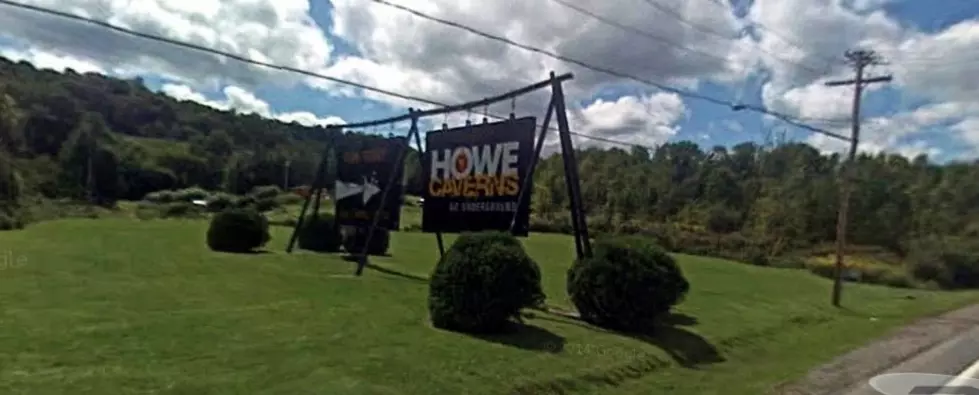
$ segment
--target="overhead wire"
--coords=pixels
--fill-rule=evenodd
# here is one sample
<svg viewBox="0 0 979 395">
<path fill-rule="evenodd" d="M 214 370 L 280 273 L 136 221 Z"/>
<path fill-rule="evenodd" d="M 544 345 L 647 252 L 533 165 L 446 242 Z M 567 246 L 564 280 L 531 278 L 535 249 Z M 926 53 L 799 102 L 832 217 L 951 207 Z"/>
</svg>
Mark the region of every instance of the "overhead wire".
<svg viewBox="0 0 979 395">
<path fill-rule="evenodd" d="M 544 55 L 551 58 L 575 65 L 597 72 L 647 85 L 682 96 L 728 107 L 735 111 L 742 110 L 748 110 L 764 114 L 783 121 L 797 127 L 839 139 L 849 141 L 847 137 L 802 123 L 790 116 L 756 105 L 735 103 L 730 101 L 674 87 L 611 69 L 593 65 L 586 62 L 555 53 L 551 51 L 514 41 L 508 38 L 488 33 L 460 23 L 436 17 L 414 9 L 385 0 L 370 0 L 373 2 L 403 11 L 424 19 L 455 28 L 460 29 L 485 38 L 496 41 L 528 51 Z"/>
<path fill-rule="evenodd" d="M 719 60 L 723 62 L 727 62 L 726 58 L 695 48 L 690 47 L 654 34 L 642 29 L 616 21 L 610 18 L 589 10 L 565 0 L 549 0 L 557 4 L 587 16 L 604 24 L 649 39 L 660 42 L 675 48 Z M 682 16 L 667 8 L 661 8 L 668 11 L 678 20 L 686 24 L 713 35 L 721 37 L 733 41 L 737 41 L 734 38 L 721 35 L 715 32 L 704 29 L 682 18 Z M 822 74 L 823 72 L 799 63 L 786 60 L 778 57 L 770 52 L 766 51 L 762 48 L 758 48 L 774 58 L 775 59 L 806 69 L 813 73 L 817 73 Z M 651 5 L 657 7 L 663 7 L 650 0 L 643 0 Z"/>
<path fill-rule="evenodd" d="M 740 41 L 735 37 L 729 36 L 690 21 L 677 11 L 653 0 L 642 0 L 649 6 L 661 12 L 669 15 L 674 19 L 683 24 L 703 33 L 730 41 L 735 42 Z M 814 74 L 825 74 L 826 70 L 819 70 L 802 63 L 783 58 L 777 55 L 755 43 L 754 48 L 770 56 L 774 59 L 787 64 L 796 66 L 807 70 Z M 551 0 L 563 2 L 566 0 Z"/>
<path fill-rule="evenodd" d="M 401 93 L 301 69 L 252 59 L 239 55 L 194 44 L 140 32 L 94 19 L 52 9 L 6 0 L 0 0 L 0 5 L 4 5 L 94 25 L 122 34 L 225 57 L 234 60 L 258 66 L 307 76 L 357 88 L 367 91 L 401 99 L 442 107 L 449 105 L 437 101 Z M 575 136 L 596 141 L 625 146 L 641 146 L 649 148 L 657 147 L 580 133 L 570 132 Z M 845 137 L 795 122 L 790 118 L 780 114 L 761 109 L 768 114 L 795 126 L 804 128 L 814 132 L 828 134 L 832 137 L 846 139 Z M 662 86 L 667 90 L 689 97 L 699 98 L 722 105 L 734 107 L 739 106 L 734 104 L 695 93 L 689 92 L 666 86 Z M 492 114 L 486 114 L 490 117 L 497 119 L 506 119 L 508 118 Z M 759 107 L 741 106 L 758 112 Z"/>
<path fill-rule="evenodd" d="M 794 47 L 797 49 L 807 50 L 805 46 L 794 40 L 789 38 L 787 34 L 782 33 L 775 29 L 770 27 L 759 21 L 751 21 L 751 25 L 761 30 L 765 30 L 784 43 Z M 827 68 L 832 68 L 832 64 L 840 63 L 840 59 L 817 52 L 813 54 L 822 59 L 827 61 Z M 720 0 L 708 0 L 711 2 L 727 10 L 728 6 Z"/>
</svg>

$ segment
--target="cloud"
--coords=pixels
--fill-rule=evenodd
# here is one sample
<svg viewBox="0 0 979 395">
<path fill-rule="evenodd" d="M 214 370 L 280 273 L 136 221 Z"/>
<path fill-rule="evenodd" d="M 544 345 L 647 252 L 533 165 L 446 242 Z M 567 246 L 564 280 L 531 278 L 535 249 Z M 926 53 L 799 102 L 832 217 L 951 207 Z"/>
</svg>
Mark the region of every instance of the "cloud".
<svg viewBox="0 0 979 395">
<path fill-rule="evenodd" d="M 70 56 L 61 56 L 33 49 L 20 50 L 9 48 L 0 49 L 0 55 L 15 62 L 24 61 L 28 62 L 40 69 L 46 69 L 61 72 L 71 69 L 79 73 L 83 73 L 94 72 L 104 74 L 106 73 L 102 66 L 94 62 L 80 59 Z"/>
<path fill-rule="evenodd" d="M 192 0 L 142 0 L 137 3 L 125 0 L 19 0 L 26 4 L 53 9 L 110 23 L 144 33 L 187 42 L 232 53 L 244 57 L 304 69 L 320 69 L 328 63 L 333 48 L 309 14 L 309 2 L 305 0 Z M 5 27 L 0 35 L 38 51 L 89 63 L 103 70 L 124 71 L 134 74 L 154 74 L 197 86 L 235 84 L 248 87 L 272 81 L 287 83 L 298 79 L 292 76 L 201 52 L 184 49 L 167 44 L 125 36 L 106 29 L 7 6 L 0 6 L 0 25 Z"/>
<path fill-rule="evenodd" d="M 911 155 L 926 153 L 933 155 L 947 154 L 947 147 L 938 147 L 928 134 L 941 127 L 952 139 L 979 154 L 979 143 L 972 123 L 966 122 L 979 107 L 979 99 L 974 93 L 979 87 L 979 79 L 973 78 L 973 67 L 979 48 L 979 21 L 973 19 L 963 21 L 937 32 L 921 32 L 909 25 L 905 26 L 879 9 L 887 0 L 756 0 L 749 13 L 750 20 L 762 22 L 771 31 L 761 34 L 761 44 L 773 49 L 782 48 L 800 62 L 817 66 L 822 58 L 828 66 L 823 75 L 808 75 L 799 69 L 765 60 L 766 67 L 774 73 L 762 90 L 762 101 L 768 107 L 794 116 L 813 119 L 849 119 L 853 87 L 825 87 L 825 81 L 852 78 L 853 71 L 841 61 L 826 63 L 826 57 L 840 58 L 845 50 L 860 47 L 876 50 L 890 65 L 868 68 L 869 75 L 893 74 L 892 90 L 878 99 L 888 101 L 892 114 L 864 113 L 861 149 L 869 151 L 887 151 Z M 842 150 L 847 144 L 817 135 L 807 140 L 829 150 Z M 903 97 L 926 103 L 912 108 L 900 108 L 895 90 Z M 884 93 L 884 83 L 867 86 L 865 100 Z M 845 123 L 832 122 L 831 128 L 844 135 L 850 135 L 849 128 Z M 958 127 L 948 128 L 957 122 Z"/>
<path fill-rule="evenodd" d="M 709 12 L 680 0 L 656 1 L 690 21 L 731 37 L 727 40 L 701 33 L 693 33 L 673 16 L 657 10 L 640 0 L 609 2 L 595 0 L 573 1 L 574 5 L 664 39 L 655 40 L 603 24 L 554 1 L 492 2 L 469 0 L 405 0 L 393 2 L 442 18 L 472 26 L 477 29 L 548 50 L 567 57 L 586 60 L 596 65 L 656 81 L 696 80 L 701 78 L 738 79 L 753 63 L 753 59 L 745 56 L 742 40 L 737 35 L 740 25 L 729 8 L 717 5 Z M 616 78 L 559 62 L 540 54 L 530 52 L 415 16 L 388 6 L 352 0 L 334 0 L 333 35 L 356 45 L 359 57 L 342 59 L 328 69 L 330 74 L 373 85 L 397 86 L 416 95 L 448 103 L 458 103 L 482 98 L 545 79 L 549 71 L 575 72 L 575 79 L 566 89 L 571 99 L 588 97 L 601 86 L 622 82 Z M 547 95 L 541 94 L 523 101 L 532 103 L 533 110 L 542 109 Z M 378 97 L 398 105 L 404 105 L 400 100 Z M 699 52 L 681 49 L 692 48 Z"/>
<path fill-rule="evenodd" d="M 307 111 L 278 113 L 274 112 L 269 104 L 243 88 L 235 86 L 228 86 L 223 89 L 224 98 L 215 100 L 209 99 L 204 95 L 195 91 L 189 86 L 178 84 L 165 84 L 159 89 L 162 93 L 181 101 L 191 101 L 220 110 L 232 110 L 244 114 L 252 113 L 266 118 L 279 120 L 285 122 L 294 122 L 307 126 L 316 126 L 337 125 L 346 123 L 342 118 L 334 116 L 322 117 Z"/>
</svg>

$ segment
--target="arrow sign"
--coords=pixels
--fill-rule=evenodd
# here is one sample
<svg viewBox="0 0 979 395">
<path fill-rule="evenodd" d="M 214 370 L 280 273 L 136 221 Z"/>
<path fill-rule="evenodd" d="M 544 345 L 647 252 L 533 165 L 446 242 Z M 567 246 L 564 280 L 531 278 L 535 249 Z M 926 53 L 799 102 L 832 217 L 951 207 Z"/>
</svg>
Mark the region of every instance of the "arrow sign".
<svg viewBox="0 0 979 395">
<path fill-rule="evenodd" d="M 365 177 L 363 186 L 359 186 L 363 192 L 363 204 L 366 205 L 369 200 L 380 191 L 380 188 L 372 183 L 368 182 Z"/>
<path fill-rule="evenodd" d="M 348 183 L 340 181 L 337 181 L 335 185 L 336 195 L 336 200 L 344 199 L 349 197 L 360 193 L 364 190 L 364 186 L 356 183 Z"/>
</svg>

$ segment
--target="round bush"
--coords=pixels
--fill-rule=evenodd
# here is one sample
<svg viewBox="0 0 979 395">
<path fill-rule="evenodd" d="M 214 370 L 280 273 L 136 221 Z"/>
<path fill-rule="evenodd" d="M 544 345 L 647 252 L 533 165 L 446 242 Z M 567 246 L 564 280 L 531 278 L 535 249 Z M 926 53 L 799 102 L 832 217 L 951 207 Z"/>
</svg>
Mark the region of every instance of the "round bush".
<svg viewBox="0 0 979 395">
<path fill-rule="evenodd" d="M 315 217 L 309 216 L 304 219 L 299 235 L 298 240 L 299 248 L 312 251 L 323 252 L 339 252 L 343 239 L 332 215 L 326 214 L 320 214 Z"/>
<path fill-rule="evenodd" d="M 343 244 L 344 248 L 348 253 L 355 254 L 361 254 L 364 250 L 364 246 L 367 241 L 368 230 L 364 228 L 354 228 L 343 237 Z M 376 228 L 373 235 L 370 239 L 367 251 L 368 255 L 385 255 L 389 249 L 390 237 L 390 232 L 382 228 Z"/>
<path fill-rule="evenodd" d="M 578 260 L 568 272 L 567 291 L 584 321 L 610 329 L 626 331 L 644 331 L 652 329 L 657 319 L 682 300 L 689 289 L 689 285 L 673 258 L 657 246 L 641 238 L 627 237 L 600 240 L 595 243 L 592 257 Z"/>
<path fill-rule="evenodd" d="M 249 252 L 266 244 L 270 238 L 268 221 L 262 214 L 254 210 L 246 209 L 230 209 L 213 215 L 207 234 L 207 244 L 212 250 L 226 252 Z"/>
<path fill-rule="evenodd" d="M 209 198 L 207 202 L 207 210 L 213 212 L 217 212 L 222 211 L 231 207 L 236 203 L 237 198 L 233 195 L 226 193 L 216 193 Z"/>
<path fill-rule="evenodd" d="M 545 298 L 541 288 L 541 277 L 539 268 L 515 238 L 509 234 L 492 232 L 462 234 L 438 263 L 430 279 L 428 306 L 432 325 L 442 329 L 472 333 L 489 333 L 502 331 L 512 319 L 518 317 L 521 309 L 542 304 Z"/>
</svg>

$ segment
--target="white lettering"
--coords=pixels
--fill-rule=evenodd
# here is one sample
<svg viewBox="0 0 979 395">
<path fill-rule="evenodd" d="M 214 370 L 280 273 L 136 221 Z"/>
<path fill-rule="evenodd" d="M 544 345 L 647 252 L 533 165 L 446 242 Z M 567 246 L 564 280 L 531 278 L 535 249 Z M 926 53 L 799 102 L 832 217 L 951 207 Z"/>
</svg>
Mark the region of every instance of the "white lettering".
<svg viewBox="0 0 979 395">
<path fill-rule="evenodd" d="M 453 167 L 453 162 L 451 159 L 451 155 L 450 150 L 446 149 L 442 150 L 444 154 L 440 156 L 438 150 L 432 150 L 431 165 L 430 175 L 431 179 L 441 179 L 440 174 L 444 175 L 449 173 Z"/>
<path fill-rule="evenodd" d="M 503 168 L 500 174 L 502 175 L 517 174 L 517 169 L 516 167 L 518 160 L 517 154 L 519 150 L 519 143 L 515 141 L 502 143 L 503 159 Z"/>
<path fill-rule="evenodd" d="M 489 145 L 483 145 L 481 151 L 478 149 L 473 150 L 473 162 L 475 162 L 475 174 L 484 175 L 493 175 L 497 173 L 503 151 L 500 145 L 493 146 Z"/>
</svg>

